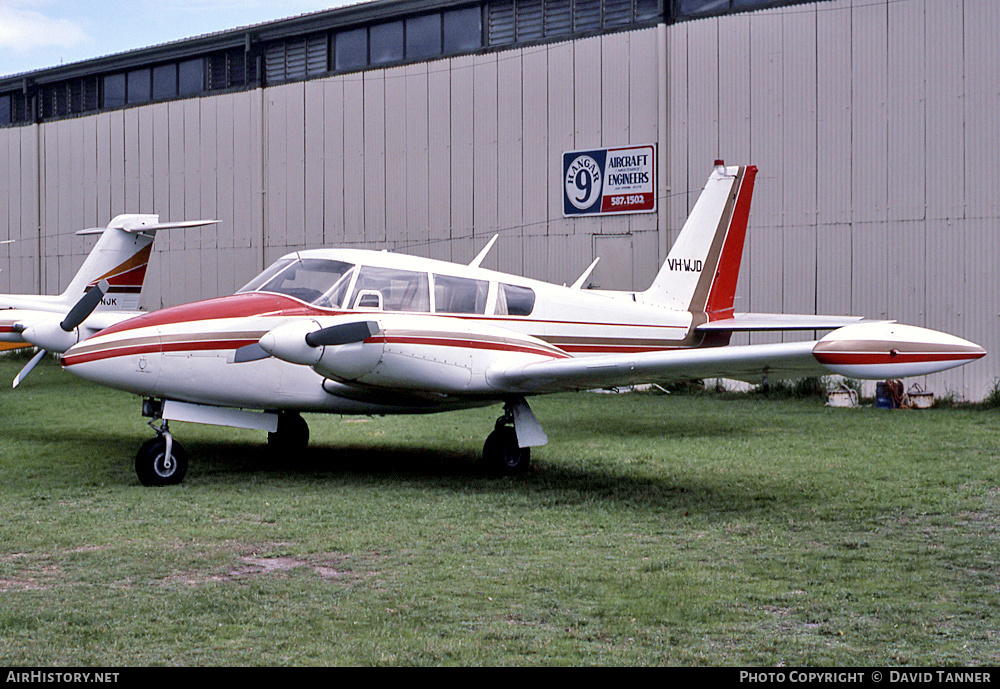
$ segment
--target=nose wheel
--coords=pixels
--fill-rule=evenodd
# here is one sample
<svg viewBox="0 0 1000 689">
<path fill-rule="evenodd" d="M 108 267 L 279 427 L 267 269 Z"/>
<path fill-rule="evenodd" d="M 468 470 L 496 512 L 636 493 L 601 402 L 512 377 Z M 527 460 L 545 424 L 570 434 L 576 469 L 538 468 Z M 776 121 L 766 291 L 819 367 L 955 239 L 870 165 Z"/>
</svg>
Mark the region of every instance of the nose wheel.
<svg viewBox="0 0 1000 689">
<path fill-rule="evenodd" d="M 157 433 L 156 437 L 150 439 L 141 446 L 135 457 L 135 469 L 137 477 L 143 485 L 154 487 L 179 484 L 185 476 L 188 468 L 187 452 L 178 442 L 174 441 L 168 429 L 166 421 L 162 421 L 162 427 L 157 428 L 153 426 Z"/>
</svg>

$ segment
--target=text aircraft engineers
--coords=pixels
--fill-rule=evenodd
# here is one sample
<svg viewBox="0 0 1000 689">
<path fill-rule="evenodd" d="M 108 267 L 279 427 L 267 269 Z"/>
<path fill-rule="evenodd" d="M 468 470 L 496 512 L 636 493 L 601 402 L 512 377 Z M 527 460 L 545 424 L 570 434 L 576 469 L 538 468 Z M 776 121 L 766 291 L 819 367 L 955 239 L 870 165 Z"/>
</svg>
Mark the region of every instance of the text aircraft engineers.
<svg viewBox="0 0 1000 689">
<path fill-rule="evenodd" d="M 201 226 L 218 222 L 204 220 L 160 224 L 158 215 L 118 215 L 104 228 L 93 228 L 77 231 L 78 235 L 100 234 L 99 239 L 62 295 L 32 295 L 0 294 L 0 342 L 40 348 L 37 353 L 14 379 L 13 387 L 17 387 L 48 351 L 62 353 L 78 342 L 109 326 L 140 314 L 138 305 L 156 232 L 166 229 Z"/>
<path fill-rule="evenodd" d="M 267 430 L 269 444 L 303 449 L 309 438 L 302 412 L 381 415 L 426 413 L 503 403 L 503 413 L 485 444 L 482 457 L 489 466 L 505 472 L 525 471 L 532 448 L 549 441 L 526 399 L 539 394 L 705 378 L 728 378 L 755 381 L 832 374 L 868 379 L 897 378 L 945 370 L 983 357 L 986 350 L 960 338 L 923 328 L 854 317 L 734 313 L 734 301 L 756 169 L 717 162 L 686 223 L 648 290 L 625 292 L 581 289 L 586 273 L 569 288 L 479 267 L 492 242 L 468 265 L 378 251 L 354 249 L 319 249 L 289 253 L 233 295 L 159 310 L 117 323 L 66 350 L 63 367 L 83 378 L 143 396 L 143 410 L 157 434 L 139 449 L 135 462 L 140 481 L 148 486 L 181 482 L 188 468 L 186 454 L 169 430 L 168 421 L 185 421 Z M 734 331 L 831 330 L 820 340 L 753 345 L 728 345 Z"/>
</svg>

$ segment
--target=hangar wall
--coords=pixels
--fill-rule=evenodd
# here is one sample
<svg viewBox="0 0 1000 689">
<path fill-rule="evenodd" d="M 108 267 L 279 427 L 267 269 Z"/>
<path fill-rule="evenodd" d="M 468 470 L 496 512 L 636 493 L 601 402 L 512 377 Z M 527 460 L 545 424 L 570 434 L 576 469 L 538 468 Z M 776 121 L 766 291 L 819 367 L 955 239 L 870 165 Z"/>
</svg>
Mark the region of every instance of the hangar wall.
<svg viewBox="0 0 1000 689">
<path fill-rule="evenodd" d="M 738 291 L 737 310 L 840 313 L 886 318 L 946 331 L 977 342 L 991 353 L 980 361 L 918 381 L 936 394 L 980 400 L 1000 377 L 1000 123 L 1000 75 L 995 68 L 1000 56 L 1000 4 L 986 0 L 835 0 L 831 2 L 675 24 L 668 29 L 669 154 L 667 175 L 673 189 L 691 189 L 702 176 L 702 161 L 717 156 L 730 161 L 750 161 L 759 167 L 747 245 Z M 677 228 L 689 207 L 684 197 L 671 196 L 667 224 Z"/>
<path fill-rule="evenodd" d="M 1000 79 L 996 71 L 1000 6 L 988 0 L 835 0 L 336 76 L 264 88 L 147 105 L 43 124 L 0 129 L 0 159 L 9 171 L 0 193 L 0 215 L 15 243 L 0 246 L 0 291 L 59 292 L 95 240 L 71 234 L 77 229 L 104 224 L 118 212 L 155 212 L 165 219 L 220 218 L 219 227 L 165 233 L 157 239 L 143 303 L 148 309 L 229 293 L 283 252 L 321 245 L 364 245 L 467 262 L 495 232 L 502 236 L 487 265 L 555 282 L 572 282 L 597 254 L 603 257 L 590 281 L 604 288 L 645 288 L 682 224 L 715 158 L 760 167 L 737 302 L 738 310 L 865 314 L 948 331 L 1000 353 L 998 278 Z M 658 144 L 659 213 L 618 217 L 564 219 L 561 210 L 561 152 L 575 149 L 649 143 Z M 936 393 L 980 399 L 1000 376 L 1000 358 L 996 355 L 920 382 Z"/>
<path fill-rule="evenodd" d="M 0 275 L 0 290 L 59 292 L 95 240 L 72 236 L 76 229 L 104 224 L 118 212 L 156 212 L 164 219 L 219 218 L 219 227 L 171 232 L 158 235 L 142 304 L 150 308 L 229 293 L 286 251 L 324 245 L 358 245 L 468 262 L 496 232 L 502 237 L 484 265 L 557 282 L 572 282 L 591 261 L 596 246 L 610 255 L 591 277 L 596 286 L 627 289 L 646 286 L 656 272 L 661 240 L 657 214 L 567 220 L 562 217 L 561 153 L 581 148 L 662 142 L 664 26 L 641 30 L 309 80 L 262 89 L 155 104 L 38 125 L 0 130 L 0 156 L 22 175 L 0 198 L 0 215 L 28 241 L 10 245 L 11 262 L 25 266 L 16 274 Z"/>
</svg>

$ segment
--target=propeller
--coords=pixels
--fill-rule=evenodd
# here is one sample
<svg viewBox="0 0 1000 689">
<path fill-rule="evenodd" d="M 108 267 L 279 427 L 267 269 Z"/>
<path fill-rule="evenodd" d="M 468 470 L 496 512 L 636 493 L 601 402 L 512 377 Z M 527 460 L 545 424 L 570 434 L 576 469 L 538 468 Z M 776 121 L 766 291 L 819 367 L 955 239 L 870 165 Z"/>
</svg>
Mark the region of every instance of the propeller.
<svg viewBox="0 0 1000 689">
<path fill-rule="evenodd" d="M 12 388 L 17 388 L 19 385 L 27 376 L 44 356 L 48 352 L 44 349 L 40 349 L 15 377 L 13 381 Z"/>
<path fill-rule="evenodd" d="M 70 311 L 60 324 L 60 328 L 66 332 L 70 332 L 80 325 L 97 307 L 109 289 L 109 284 L 106 279 L 102 281 L 90 289 L 89 289 Z"/>
<path fill-rule="evenodd" d="M 359 321 L 331 326 L 309 333 L 305 337 L 306 343 L 312 347 L 347 344 L 364 340 L 378 333 L 379 329 L 378 323 L 371 321 Z"/>
<path fill-rule="evenodd" d="M 296 322 L 280 326 L 265 334 L 260 341 L 238 348 L 234 354 L 233 363 L 242 363 L 264 359 L 274 355 L 277 349 L 279 358 L 299 363 L 280 354 L 290 349 L 297 350 L 301 348 L 302 337 L 301 330 L 303 322 Z M 304 342 L 310 348 L 341 345 L 362 341 L 381 331 L 376 321 L 357 321 L 334 325 L 305 333 Z M 267 343 L 266 347 L 260 344 L 266 339 Z"/>
<path fill-rule="evenodd" d="M 241 347 L 235 350 L 233 363 L 244 363 L 264 359 L 272 356 L 260 346 L 259 342 L 255 342 Z"/>
<path fill-rule="evenodd" d="M 90 288 L 70 310 L 59 324 L 59 328 L 66 333 L 70 333 L 89 317 L 99 304 L 109 289 L 109 283 L 105 280 L 101 280 L 98 284 Z M 36 354 L 14 378 L 12 387 L 17 388 L 22 381 L 26 378 L 47 352 L 47 348 L 40 348 Z M 26 328 L 14 327 L 24 333 L 29 328 L 33 330 L 37 327 L 33 325 Z"/>
</svg>

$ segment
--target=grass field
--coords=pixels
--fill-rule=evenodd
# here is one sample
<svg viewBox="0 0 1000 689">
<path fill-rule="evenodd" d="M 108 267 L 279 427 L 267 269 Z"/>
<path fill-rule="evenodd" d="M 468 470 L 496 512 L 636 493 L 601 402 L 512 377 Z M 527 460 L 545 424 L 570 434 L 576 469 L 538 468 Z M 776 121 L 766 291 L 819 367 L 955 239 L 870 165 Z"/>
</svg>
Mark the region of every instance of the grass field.
<svg viewBox="0 0 1000 689">
<path fill-rule="evenodd" d="M 83 383 L 47 363 L 15 392 L 0 384 L 0 663 L 11 665 L 654 665 L 803 666 L 996 665 L 1000 658 L 1000 502 L 1000 411 L 964 408 L 922 410 L 832 409 L 819 399 L 779 400 L 752 395 L 560 395 L 531 402 L 552 442 L 534 451 L 532 471 L 521 478 L 489 478 L 475 462 L 499 408 L 421 417 L 358 418 L 309 416 L 313 442 L 305 457 L 269 457 L 261 433 L 183 424 L 171 426 L 193 458 L 184 484 L 159 490 L 139 487 L 131 466 L 135 449 L 153 433 L 139 416 L 139 399 Z M 0 380 L 10 381 L 22 362 L 0 360 Z"/>
</svg>

